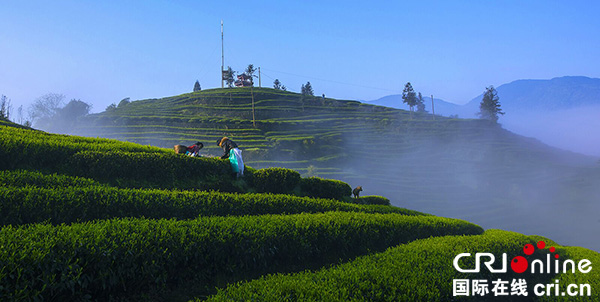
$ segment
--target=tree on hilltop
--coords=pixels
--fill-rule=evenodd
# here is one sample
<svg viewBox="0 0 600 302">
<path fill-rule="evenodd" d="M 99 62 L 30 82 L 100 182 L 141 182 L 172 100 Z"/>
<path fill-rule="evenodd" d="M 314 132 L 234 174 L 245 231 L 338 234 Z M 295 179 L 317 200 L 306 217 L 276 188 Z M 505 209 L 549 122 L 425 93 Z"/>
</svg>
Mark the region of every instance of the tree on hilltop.
<svg viewBox="0 0 600 302">
<path fill-rule="evenodd" d="M 56 118 L 73 121 L 72 120 L 88 115 L 92 107 L 92 105 L 82 101 L 78 99 L 73 99 L 62 108 L 57 111 Z M 129 102 L 127 97 L 126 99 L 122 100 L 119 106 L 122 106 L 123 101 Z"/>
<path fill-rule="evenodd" d="M 122 99 L 117 106 L 119 108 L 121 108 L 131 103 L 129 97 L 125 97 L 127 98 Z"/>
<path fill-rule="evenodd" d="M 40 120 L 43 123 L 55 116 L 60 109 L 64 102 L 65 95 L 53 93 L 49 93 L 36 99 L 33 104 L 29 107 L 29 111 L 30 119 L 32 123 L 36 120 Z"/>
<path fill-rule="evenodd" d="M 497 92 L 493 86 L 489 86 L 491 87 L 486 87 L 486 90 L 480 104 L 480 110 L 478 114 L 480 118 L 489 120 L 493 122 L 493 123 L 497 123 L 498 118 L 500 113 L 502 115 L 506 114 L 502 111 Z"/>
<path fill-rule="evenodd" d="M 403 102 L 404 103 L 405 103 L 409 106 L 410 110 L 411 120 L 412 118 L 413 107 L 417 104 L 417 99 L 416 94 L 410 82 L 407 82 L 405 85 L 402 96 Z"/>
<path fill-rule="evenodd" d="M 307 83 L 302 85 L 301 88 L 301 94 L 307 96 L 314 96 L 314 92 L 311 83 L 308 81 Z"/>
<path fill-rule="evenodd" d="M 233 87 L 233 83 L 235 82 L 234 77 L 236 72 L 229 66 L 228 67 L 225 73 L 225 80 L 229 88 Z"/>
<path fill-rule="evenodd" d="M 253 78 L 256 77 L 254 74 L 255 73 L 257 69 L 252 65 L 254 64 L 249 64 L 246 69 L 245 72 L 245 73 L 249 78 L 251 85 L 252 87 L 253 85 Z"/>
<path fill-rule="evenodd" d="M 0 99 L 0 119 L 9 121 L 10 116 L 10 112 L 12 107 L 11 104 L 11 100 L 6 97 L 5 95 L 2 95 Z"/>
<path fill-rule="evenodd" d="M 417 112 L 420 113 L 426 113 L 427 111 L 425 109 L 424 99 L 423 98 L 421 92 L 420 93 L 419 91 L 416 105 L 417 109 Z"/>
<path fill-rule="evenodd" d="M 194 85 L 193 92 L 201 91 L 201 87 L 199 81 L 197 80 Z"/>
</svg>

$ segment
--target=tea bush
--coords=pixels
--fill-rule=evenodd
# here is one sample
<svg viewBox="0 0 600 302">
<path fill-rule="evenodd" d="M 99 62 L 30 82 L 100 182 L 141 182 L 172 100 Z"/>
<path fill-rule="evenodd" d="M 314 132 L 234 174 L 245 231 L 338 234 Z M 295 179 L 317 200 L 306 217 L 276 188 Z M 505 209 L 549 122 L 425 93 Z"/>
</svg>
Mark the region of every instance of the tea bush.
<svg viewBox="0 0 600 302">
<path fill-rule="evenodd" d="M 282 168 L 267 168 L 256 170 L 253 174 L 253 183 L 258 193 L 268 192 L 275 193 L 291 193 L 301 180 L 300 174 L 293 170 Z"/>
<path fill-rule="evenodd" d="M 341 200 L 346 197 L 351 195 L 351 187 L 347 183 L 337 180 L 324 179 L 319 177 L 310 177 L 306 178 L 302 178 L 300 182 L 300 187 L 302 194 L 313 197 L 327 198 L 331 198 Z"/>
<path fill-rule="evenodd" d="M 353 202 L 358 204 L 371 205 L 391 205 L 390 200 L 384 197 L 380 196 L 373 195 L 371 196 L 366 196 L 360 197 L 357 199 L 353 199 Z"/>
<path fill-rule="evenodd" d="M 207 301 L 454 301 L 452 294 L 453 279 L 487 279 L 491 281 L 499 278 L 510 281 L 514 278 L 524 278 L 530 286 L 537 283 L 554 283 L 551 279 L 552 275 L 512 274 L 492 274 L 482 269 L 481 273 L 464 274 L 457 271 L 452 265 L 454 257 L 460 253 L 490 252 L 496 255 L 497 260 L 503 252 L 514 256 L 523 254 L 523 245 L 530 243 L 535 244 L 536 240 L 524 235 L 506 231 L 492 230 L 477 236 L 449 236 L 425 239 L 393 247 L 382 253 L 361 257 L 348 263 L 314 272 L 307 271 L 302 273 L 267 276 L 257 280 L 234 285 L 222 290 Z M 482 297 L 462 297 L 468 300 L 480 301 Z M 486 298 L 493 298 L 491 291 Z M 586 278 L 578 278 L 580 282 Z M 506 298 L 516 298 L 512 296 Z"/>
<path fill-rule="evenodd" d="M 373 251 L 380 251 L 390 246 L 432 236 L 464 234 L 480 234 L 483 229 L 473 224 L 459 220 L 429 216 L 409 216 L 394 214 L 376 214 L 332 212 L 323 214 L 275 215 L 233 217 L 206 217 L 186 221 L 139 219 L 117 219 L 79 224 L 55 226 L 38 224 L 22 227 L 5 226 L 0 231 L 0 300 L 85 300 L 90 298 L 104 300 L 188 281 L 194 277 L 200 287 L 212 288 L 219 281 L 225 283 L 269 273 L 317 267 Z"/>
</svg>

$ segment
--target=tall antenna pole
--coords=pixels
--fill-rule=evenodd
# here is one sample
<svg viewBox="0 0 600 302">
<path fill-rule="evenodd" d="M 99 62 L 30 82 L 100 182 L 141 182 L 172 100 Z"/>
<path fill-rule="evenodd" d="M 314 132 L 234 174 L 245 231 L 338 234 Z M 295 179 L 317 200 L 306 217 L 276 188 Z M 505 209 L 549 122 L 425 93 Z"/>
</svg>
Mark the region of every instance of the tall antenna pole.
<svg viewBox="0 0 600 302">
<path fill-rule="evenodd" d="M 263 87 L 261 85 L 261 74 L 260 67 L 258 67 L 259 79 L 259 88 Z"/>
<path fill-rule="evenodd" d="M 221 20 L 221 29 L 222 47 L 222 57 L 221 74 L 221 80 L 222 88 L 224 88 L 224 79 L 223 75 L 224 71 L 224 40 L 223 24 L 223 20 Z"/>
</svg>

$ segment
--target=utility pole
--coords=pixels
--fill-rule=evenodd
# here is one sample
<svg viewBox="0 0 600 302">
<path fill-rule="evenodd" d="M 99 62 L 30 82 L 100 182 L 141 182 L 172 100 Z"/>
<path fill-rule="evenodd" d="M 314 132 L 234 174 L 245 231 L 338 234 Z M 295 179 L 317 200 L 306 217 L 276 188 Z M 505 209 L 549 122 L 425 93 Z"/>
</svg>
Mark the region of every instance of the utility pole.
<svg viewBox="0 0 600 302">
<path fill-rule="evenodd" d="M 221 29 L 222 47 L 222 57 L 221 74 L 221 80 L 222 88 L 224 88 L 224 41 L 224 37 L 223 24 L 223 20 L 221 20 Z"/>
<path fill-rule="evenodd" d="M 259 88 L 263 87 L 261 85 L 261 74 L 260 67 L 258 67 L 259 79 Z"/>
<path fill-rule="evenodd" d="M 251 86 L 251 90 L 252 104 L 252 115 L 253 127 L 256 128 L 255 121 L 255 114 L 254 101 L 253 90 L 253 86 Z"/>
<path fill-rule="evenodd" d="M 433 120 L 435 120 L 435 116 L 434 105 L 434 100 L 433 95 L 431 95 L 432 107 L 432 112 Z"/>
</svg>

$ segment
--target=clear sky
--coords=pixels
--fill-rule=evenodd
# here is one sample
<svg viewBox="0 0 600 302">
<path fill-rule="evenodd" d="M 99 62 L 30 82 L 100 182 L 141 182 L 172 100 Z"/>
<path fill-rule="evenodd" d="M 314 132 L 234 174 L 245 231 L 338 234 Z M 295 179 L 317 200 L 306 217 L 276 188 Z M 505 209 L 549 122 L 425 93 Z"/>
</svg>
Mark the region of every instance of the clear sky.
<svg viewBox="0 0 600 302">
<path fill-rule="evenodd" d="M 16 1 L 0 0 L 0 93 L 9 97 L 15 108 L 22 104 L 26 106 L 45 93 L 60 93 L 93 104 L 95 113 L 128 96 L 133 100 L 169 96 L 190 92 L 196 79 L 205 88 L 220 87 L 221 44 L 220 21 L 225 22 L 225 64 L 240 72 L 250 63 L 262 67 L 262 86 L 271 86 L 276 77 L 292 91 L 299 91 L 301 84 L 310 81 L 316 94 L 343 99 L 373 100 L 389 94 L 401 93 L 404 84 L 410 80 L 415 90 L 455 103 L 464 103 L 483 92 L 486 86 L 499 85 L 519 79 L 546 79 L 568 75 L 600 77 L 600 1 L 276 1 Z"/>
</svg>

